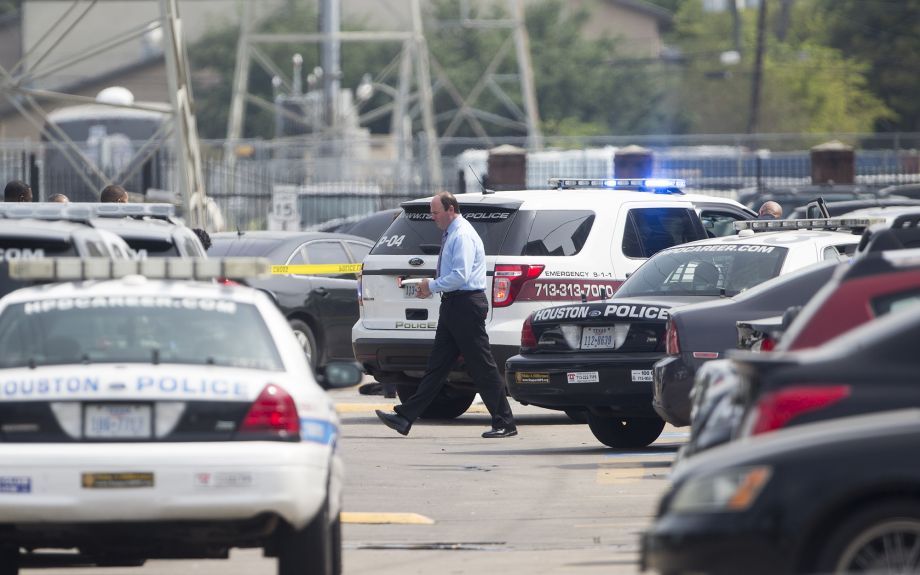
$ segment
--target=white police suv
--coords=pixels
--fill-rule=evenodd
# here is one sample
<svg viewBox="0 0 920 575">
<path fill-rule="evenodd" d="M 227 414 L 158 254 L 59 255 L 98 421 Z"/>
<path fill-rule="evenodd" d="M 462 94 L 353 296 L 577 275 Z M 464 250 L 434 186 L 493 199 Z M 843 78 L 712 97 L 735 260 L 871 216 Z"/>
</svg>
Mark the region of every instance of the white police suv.
<svg viewBox="0 0 920 575">
<path fill-rule="evenodd" d="M 339 516 L 343 468 L 336 448 L 338 421 L 331 401 L 317 382 L 287 322 L 267 295 L 251 288 L 193 281 L 179 278 L 247 277 L 268 269 L 268 261 L 164 258 L 141 261 L 62 258 L 12 262 L 10 272 L 22 280 L 100 278 L 21 289 L 0 300 L 0 528 L 0 572 L 15 573 L 22 556 L 47 548 L 78 549 L 83 559 L 99 565 L 141 565 L 147 558 L 226 557 L 231 547 L 263 547 L 268 555 L 278 557 L 278 573 L 339 573 L 341 548 Z M 361 374 L 354 362 L 327 365 L 323 382 L 327 387 L 357 384 Z"/>
<path fill-rule="evenodd" d="M 486 325 L 496 363 L 504 367 L 506 359 L 518 352 L 523 321 L 534 310 L 567 301 L 590 301 L 609 298 L 624 280 L 652 254 L 675 245 L 709 237 L 703 220 L 749 220 L 756 215 L 733 200 L 699 195 L 693 201 L 683 198 L 681 180 L 601 180 L 559 179 L 550 181 L 555 189 L 457 195 L 462 215 L 471 223 L 483 240 L 487 261 L 487 273 L 491 280 L 486 291 L 491 303 Z M 359 288 L 360 318 L 351 331 L 356 359 L 380 381 L 394 382 L 401 398 L 411 395 L 425 371 L 438 320 L 439 298 L 416 299 L 414 285 L 398 286 L 397 279 L 434 277 L 442 235 L 430 217 L 430 197 L 402 203 L 403 213 L 396 218 L 365 259 Z M 449 385 L 423 416 L 431 418 L 454 418 L 465 412 L 474 398 L 475 388 L 461 361 L 449 377 Z"/>
</svg>

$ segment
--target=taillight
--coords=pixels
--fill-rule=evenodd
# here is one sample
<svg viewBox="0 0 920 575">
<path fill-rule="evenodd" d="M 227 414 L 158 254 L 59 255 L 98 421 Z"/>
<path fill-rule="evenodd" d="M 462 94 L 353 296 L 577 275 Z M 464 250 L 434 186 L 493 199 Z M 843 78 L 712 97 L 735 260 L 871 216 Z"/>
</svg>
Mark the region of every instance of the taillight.
<svg viewBox="0 0 920 575">
<path fill-rule="evenodd" d="M 803 386 L 786 388 L 778 391 L 765 394 L 758 402 L 755 412 L 755 420 L 750 433 L 754 435 L 782 428 L 793 418 L 809 412 L 826 408 L 850 395 L 850 387 L 846 385 L 831 385 L 827 386 Z"/>
<path fill-rule="evenodd" d="M 776 345 L 776 341 L 768 335 L 764 335 L 762 339 L 754 347 L 753 351 L 758 351 L 765 352 L 774 350 Z"/>
<path fill-rule="evenodd" d="M 359 307 L 363 307 L 363 275 L 359 275 L 357 279 L 357 298 Z"/>
<path fill-rule="evenodd" d="M 537 278 L 544 269 L 545 265 L 518 265 L 496 264 L 493 281 L 492 307 L 505 307 L 512 304 L 523 286 L 527 281 Z"/>
<path fill-rule="evenodd" d="M 666 336 L 665 340 L 666 344 L 666 353 L 669 355 L 679 355 L 680 353 L 679 339 L 677 327 L 672 318 L 668 320 L 666 327 Z"/>
<path fill-rule="evenodd" d="M 224 277 L 220 277 L 216 280 L 218 284 L 229 286 L 238 286 L 242 284 L 229 278 Z"/>
<path fill-rule="evenodd" d="M 532 315 L 528 315 L 523 324 L 521 335 L 521 349 L 531 349 L 537 347 L 537 341 L 533 330 Z"/>
<path fill-rule="evenodd" d="M 299 438 L 300 424 L 296 406 L 292 397 L 282 388 L 273 384 L 269 384 L 262 391 L 245 416 L 238 432 L 245 439 L 278 439 L 295 440 Z"/>
</svg>

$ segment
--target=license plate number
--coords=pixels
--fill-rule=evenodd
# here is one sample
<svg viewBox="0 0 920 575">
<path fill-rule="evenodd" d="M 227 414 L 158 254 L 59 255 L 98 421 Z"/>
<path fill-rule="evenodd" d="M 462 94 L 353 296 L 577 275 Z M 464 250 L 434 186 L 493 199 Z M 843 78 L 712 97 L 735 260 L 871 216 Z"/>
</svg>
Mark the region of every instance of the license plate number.
<svg viewBox="0 0 920 575">
<path fill-rule="evenodd" d="M 417 291 L 417 284 L 407 284 L 402 286 L 404 291 L 404 298 L 415 298 Z"/>
<path fill-rule="evenodd" d="M 150 405 L 140 404 L 86 404 L 84 410 L 84 437 L 92 438 L 144 439 L 152 436 L 152 410 Z"/>
<path fill-rule="evenodd" d="M 582 329 L 581 349 L 614 349 L 614 331 L 613 327 L 586 327 Z"/>
</svg>

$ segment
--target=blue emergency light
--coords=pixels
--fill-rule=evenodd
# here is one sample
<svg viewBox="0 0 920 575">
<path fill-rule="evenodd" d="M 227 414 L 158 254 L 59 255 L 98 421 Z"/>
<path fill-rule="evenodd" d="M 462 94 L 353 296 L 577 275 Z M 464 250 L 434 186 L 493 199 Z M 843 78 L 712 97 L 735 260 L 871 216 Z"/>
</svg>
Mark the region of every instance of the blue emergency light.
<svg viewBox="0 0 920 575">
<path fill-rule="evenodd" d="M 615 189 L 637 191 L 664 194 L 681 194 L 686 184 L 685 180 L 681 179 L 648 178 L 606 179 L 579 178 L 549 178 L 549 184 L 553 189 Z"/>
</svg>

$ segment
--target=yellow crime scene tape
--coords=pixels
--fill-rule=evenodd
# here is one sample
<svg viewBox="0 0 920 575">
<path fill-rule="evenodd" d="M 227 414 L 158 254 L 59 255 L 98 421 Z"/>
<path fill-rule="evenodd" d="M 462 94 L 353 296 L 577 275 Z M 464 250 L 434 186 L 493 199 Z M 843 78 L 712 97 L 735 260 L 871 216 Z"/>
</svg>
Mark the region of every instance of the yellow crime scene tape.
<svg viewBox="0 0 920 575">
<path fill-rule="evenodd" d="M 349 263 L 347 264 L 321 264 L 299 265 L 273 265 L 270 272 L 274 275 L 285 275 L 289 274 L 304 275 L 327 274 L 339 274 L 352 273 L 359 274 L 362 270 L 362 263 Z"/>
</svg>

